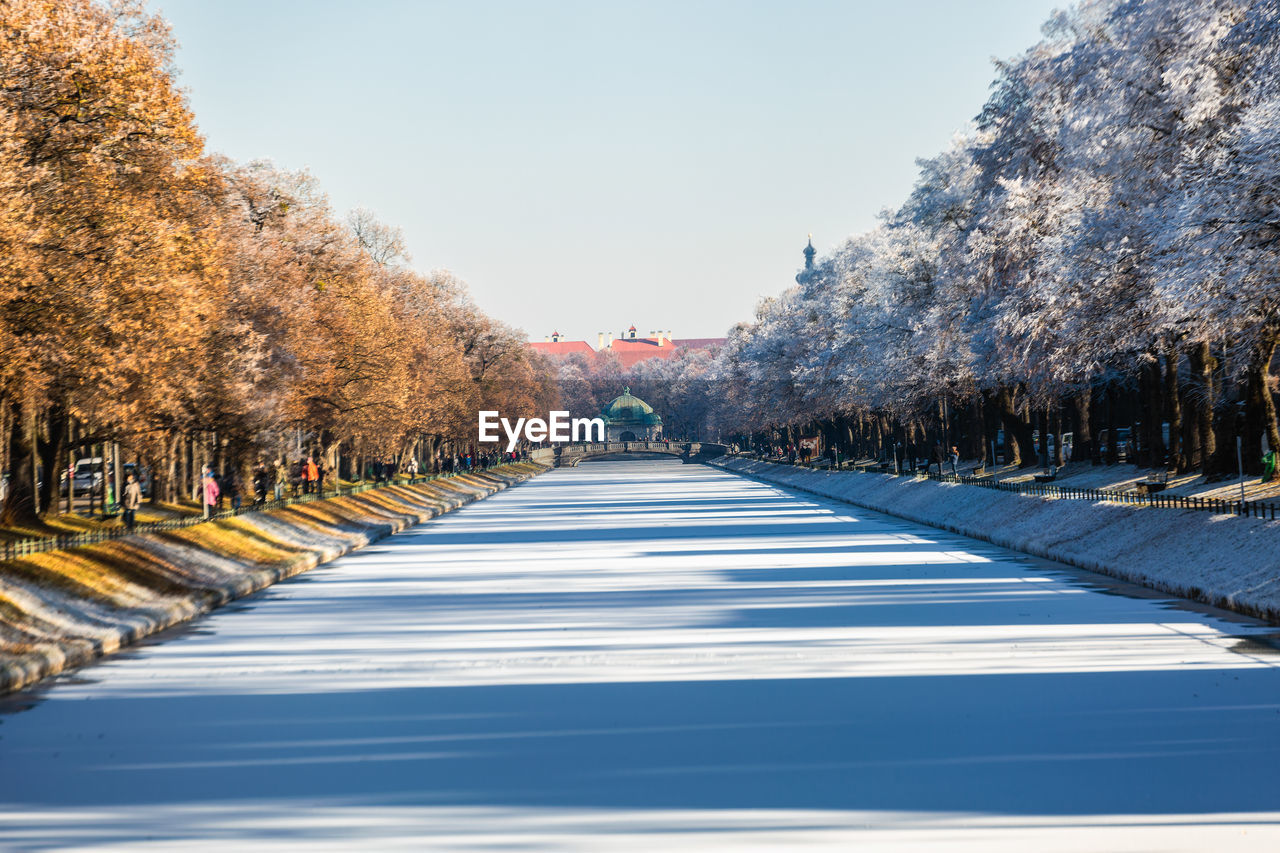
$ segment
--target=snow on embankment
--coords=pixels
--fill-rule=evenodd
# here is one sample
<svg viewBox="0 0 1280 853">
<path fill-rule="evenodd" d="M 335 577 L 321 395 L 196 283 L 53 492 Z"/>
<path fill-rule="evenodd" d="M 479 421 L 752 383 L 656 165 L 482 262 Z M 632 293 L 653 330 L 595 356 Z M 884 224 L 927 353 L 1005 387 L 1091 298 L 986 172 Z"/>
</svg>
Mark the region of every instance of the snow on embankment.
<svg viewBox="0 0 1280 853">
<path fill-rule="evenodd" d="M 1028 496 L 962 485 L 869 473 L 820 471 L 739 458 L 722 457 L 709 463 L 726 470 L 876 510 L 1193 599 L 1280 622 L 1280 522 L 1194 511 Z"/>
<path fill-rule="evenodd" d="M 142 534 L 78 548 L 50 552 L 0 563 L 0 692 L 16 689 L 116 650 L 136 640 L 357 549 L 381 537 L 419 523 L 523 481 L 547 469 L 543 465 L 515 464 L 483 473 L 460 475 L 411 486 L 389 486 L 344 497 L 327 499 L 213 521 L 178 530 Z"/>
</svg>

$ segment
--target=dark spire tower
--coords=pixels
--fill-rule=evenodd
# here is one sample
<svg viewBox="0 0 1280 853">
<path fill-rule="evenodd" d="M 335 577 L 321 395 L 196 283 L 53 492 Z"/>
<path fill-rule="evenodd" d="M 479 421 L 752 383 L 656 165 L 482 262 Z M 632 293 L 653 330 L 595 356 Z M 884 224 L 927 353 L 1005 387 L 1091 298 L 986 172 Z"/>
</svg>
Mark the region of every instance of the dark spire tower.
<svg viewBox="0 0 1280 853">
<path fill-rule="evenodd" d="M 812 234 L 810 234 L 808 243 L 803 252 L 805 259 L 804 269 L 797 275 L 795 280 L 799 284 L 804 284 L 811 278 L 814 273 L 814 260 L 816 251 L 812 243 Z"/>
</svg>

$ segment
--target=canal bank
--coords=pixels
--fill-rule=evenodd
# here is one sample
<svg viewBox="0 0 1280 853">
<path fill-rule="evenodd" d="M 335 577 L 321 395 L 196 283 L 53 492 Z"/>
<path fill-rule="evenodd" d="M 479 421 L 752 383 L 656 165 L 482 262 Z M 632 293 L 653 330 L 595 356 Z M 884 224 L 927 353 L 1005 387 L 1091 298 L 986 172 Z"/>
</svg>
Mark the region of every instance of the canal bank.
<svg viewBox="0 0 1280 853">
<path fill-rule="evenodd" d="M 547 469 L 542 465 L 522 463 L 410 485 L 389 486 L 355 494 L 215 520 L 182 529 L 142 534 L 0 562 L 0 693 L 17 689 L 118 650 L 143 638 L 363 547 L 372 542 L 522 482 Z"/>
<path fill-rule="evenodd" d="M 869 473 L 823 471 L 736 457 L 723 457 L 709 463 L 724 470 L 904 518 L 1219 607 L 1280 623 L 1280 522 L 1190 510 L 1071 500 L 1001 492 L 958 484 Z"/>
</svg>

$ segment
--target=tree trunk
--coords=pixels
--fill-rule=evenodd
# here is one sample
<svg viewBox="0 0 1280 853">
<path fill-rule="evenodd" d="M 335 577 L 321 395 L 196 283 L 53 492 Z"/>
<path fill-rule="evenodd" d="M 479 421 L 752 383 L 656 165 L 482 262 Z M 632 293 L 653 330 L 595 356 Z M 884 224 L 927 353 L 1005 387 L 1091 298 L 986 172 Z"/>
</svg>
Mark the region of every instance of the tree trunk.
<svg viewBox="0 0 1280 853">
<path fill-rule="evenodd" d="M 1019 447 L 1020 467 L 1034 467 L 1038 461 L 1035 445 L 1034 433 L 1035 429 L 1032 422 L 1032 412 L 1030 404 L 1024 400 L 1019 408 L 1020 414 L 1016 421 L 1015 438 Z M 1024 390 L 1020 387 L 1020 392 Z"/>
<path fill-rule="evenodd" d="M 185 433 L 178 429 L 173 437 L 176 466 L 171 490 L 172 498 L 175 502 L 181 503 L 185 496 L 190 479 L 189 464 L 189 450 L 190 444 Z"/>
<path fill-rule="evenodd" d="M 1117 426 L 1118 420 L 1116 416 L 1117 403 L 1114 385 L 1108 381 L 1104 393 L 1105 406 L 1104 410 L 1105 424 L 1104 429 L 1106 434 L 1104 463 L 1108 465 L 1116 465 L 1119 461 L 1119 451 L 1117 437 Z"/>
<path fill-rule="evenodd" d="M 70 419 L 65 407 L 59 402 L 51 406 L 47 414 L 47 437 L 43 440 L 37 439 L 37 448 L 43 472 L 43 483 L 38 496 L 37 512 L 42 514 L 49 511 L 56 512 L 60 488 L 61 460 L 67 452 L 68 442 L 67 433 Z"/>
<path fill-rule="evenodd" d="M 1020 467 L 1027 467 L 1035 464 L 1032 442 L 1024 440 L 1024 435 L 1030 431 L 1014 404 L 1014 395 L 1012 389 L 1002 385 L 997 392 L 996 401 L 1002 427 L 1004 431 L 1004 448 L 1005 463 Z"/>
<path fill-rule="evenodd" d="M 1264 430 L 1270 450 L 1280 455 L 1280 419 L 1277 415 L 1277 408 L 1274 397 L 1270 389 L 1271 363 L 1280 344 L 1280 330 L 1272 331 L 1269 340 L 1271 356 L 1264 361 L 1260 361 L 1263 392 L 1263 406 Z"/>
<path fill-rule="evenodd" d="M 1169 426 L 1168 464 L 1179 473 L 1184 472 L 1188 466 L 1183 439 L 1182 423 L 1183 419 L 1178 378 L 1179 353 L 1175 345 L 1171 343 L 1165 352 L 1164 377 L 1164 390 Z"/>
<path fill-rule="evenodd" d="M 1163 377 L 1159 355 L 1154 350 L 1149 353 L 1149 360 L 1143 367 L 1143 390 L 1145 438 L 1144 446 L 1147 467 L 1155 469 L 1165 465 L 1166 448 L 1163 437 L 1164 407 L 1162 397 Z"/>
<path fill-rule="evenodd" d="M 1229 368 L 1227 348 L 1224 342 L 1221 358 L 1217 359 L 1216 382 L 1218 391 L 1214 414 L 1213 431 L 1215 435 L 1216 455 L 1213 464 L 1216 475 L 1220 477 L 1232 477 L 1237 470 L 1236 455 L 1236 439 L 1242 425 L 1237 420 L 1236 392 Z"/>
<path fill-rule="evenodd" d="M 10 477 L 6 499 L 0 514 L 0 526 L 40 527 L 40 521 L 38 517 L 34 459 L 36 426 L 34 415 L 27 404 L 19 400 L 10 402 L 11 412 L 8 451 Z"/>
<path fill-rule="evenodd" d="M 1264 434 L 1271 449 L 1278 448 L 1275 402 L 1267 383 L 1270 365 L 1277 347 L 1277 336 L 1270 335 L 1263 338 L 1252 350 L 1247 371 L 1246 415 L 1243 458 L 1245 473 L 1258 475 L 1262 470 L 1263 440 Z"/>
<path fill-rule="evenodd" d="M 1088 458 L 1092 463 L 1096 463 L 1091 424 L 1092 389 L 1085 389 L 1075 396 L 1074 400 L 1076 415 L 1076 427 L 1074 433 L 1072 453 L 1073 458 Z"/>
<path fill-rule="evenodd" d="M 1063 442 L 1062 407 L 1059 401 L 1055 403 L 1051 411 L 1051 428 L 1054 441 L 1054 453 L 1051 461 L 1054 466 L 1060 467 L 1065 464 L 1065 456 Z"/>
<path fill-rule="evenodd" d="M 182 481 L 182 488 L 185 496 L 199 504 L 200 500 L 198 476 L 196 435 L 192 432 L 187 434 L 182 443 L 184 477 Z"/>
<path fill-rule="evenodd" d="M 1184 393 L 1184 399 L 1188 400 L 1187 404 L 1189 408 L 1182 422 L 1182 439 L 1183 455 L 1185 462 L 1184 473 L 1201 466 L 1200 434 L 1193 404 L 1190 403 L 1190 398 Z"/>
<path fill-rule="evenodd" d="M 69 516 L 73 512 L 74 492 L 74 473 L 76 457 L 74 447 L 79 437 L 79 429 L 73 421 L 69 426 L 72 447 L 69 447 L 64 458 L 67 464 L 67 487 L 65 511 Z"/>
<path fill-rule="evenodd" d="M 1047 409 L 1040 409 L 1035 413 L 1036 433 L 1039 437 L 1037 452 L 1037 463 L 1039 467 L 1047 470 L 1050 463 L 1048 452 L 1049 419 Z"/>
<path fill-rule="evenodd" d="M 962 443 L 958 445 L 965 458 L 975 458 L 986 464 L 988 455 L 986 433 L 984 425 L 982 397 L 976 394 L 965 409 L 967 422 L 962 437 Z"/>
<path fill-rule="evenodd" d="M 175 431 L 161 438 L 162 458 L 152 472 L 150 503 L 155 504 L 162 501 L 173 501 L 174 484 L 178 481 L 178 449 L 180 442 L 180 434 Z"/>
<path fill-rule="evenodd" d="M 1213 427 L 1213 415 L 1216 399 L 1216 392 L 1213 374 L 1218 362 L 1212 355 L 1207 341 L 1201 341 L 1192 345 L 1187 352 L 1190 364 L 1192 379 L 1197 385 L 1193 408 L 1199 442 L 1201 474 L 1207 477 L 1214 473 L 1213 467 L 1216 456 L 1217 445 Z"/>
</svg>

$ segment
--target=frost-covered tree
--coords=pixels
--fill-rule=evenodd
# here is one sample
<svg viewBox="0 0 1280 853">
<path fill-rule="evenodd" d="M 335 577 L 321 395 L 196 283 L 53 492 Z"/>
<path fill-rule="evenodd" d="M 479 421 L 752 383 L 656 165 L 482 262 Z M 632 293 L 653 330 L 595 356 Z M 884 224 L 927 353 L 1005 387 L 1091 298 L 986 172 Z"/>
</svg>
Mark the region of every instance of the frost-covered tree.
<svg viewBox="0 0 1280 853">
<path fill-rule="evenodd" d="M 870 234 L 853 237 L 800 276 L 798 286 L 761 304 L 755 322 L 736 327 L 712 372 L 743 387 L 741 406 L 721 424 L 744 430 L 825 431 L 845 444 L 885 455 L 886 432 L 908 452 L 921 438 L 958 442 L 981 457 L 998 431 L 1004 433 L 1006 458 L 1030 465 L 1045 459 L 1043 436 L 1075 432 L 1077 454 L 1096 457 L 1095 433 L 1115 460 L 1119 427 L 1134 427 L 1130 454 L 1150 464 L 1224 472 L 1237 434 L 1244 436 L 1248 466 L 1255 469 L 1263 448 L 1280 449 L 1271 362 L 1280 343 L 1275 278 L 1280 193 L 1279 9 L 1265 0 L 1087 0 L 1047 22 L 1044 39 L 1018 58 L 998 64 L 992 95 L 969 130 L 946 153 L 920 162 L 920 177 L 910 197 Z"/>
</svg>

